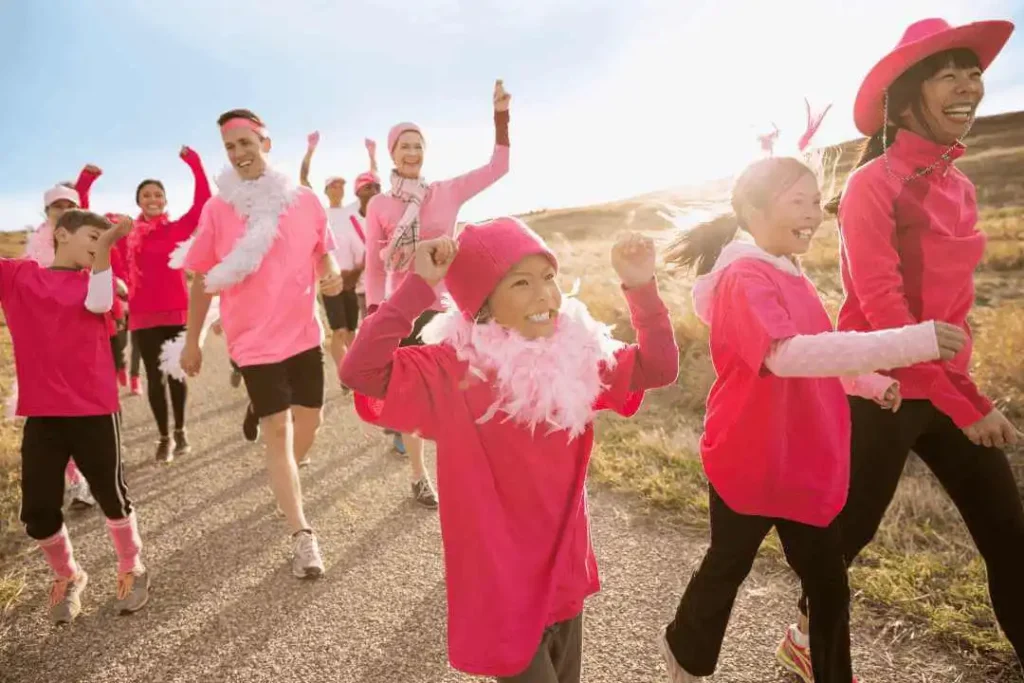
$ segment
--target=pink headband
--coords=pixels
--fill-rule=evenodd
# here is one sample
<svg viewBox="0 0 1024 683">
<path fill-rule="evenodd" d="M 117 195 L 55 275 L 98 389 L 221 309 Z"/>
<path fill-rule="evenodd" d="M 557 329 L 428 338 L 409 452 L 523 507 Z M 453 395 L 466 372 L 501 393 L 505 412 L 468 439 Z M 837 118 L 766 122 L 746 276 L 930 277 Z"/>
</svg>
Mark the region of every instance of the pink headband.
<svg viewBox="0 0 1024 683">
<path fill-rule="evenodd" d="M 334 183 L 339 182 L 344 183 L 346 182 L 344 178 L 339 176 L 333 176 L 326 179 L 325 184 L 325 189 Z"/>
<path fill-rule="evenodd" d="M 249 119 L 240 117 L 236 117 L 228 120 L 221 127 L 221 131 L 224 132 L 241 128 L 245 128 L 253 131 L 262 138 L 267 138 L 268 136 L 266 128 Z"/>
</svg>

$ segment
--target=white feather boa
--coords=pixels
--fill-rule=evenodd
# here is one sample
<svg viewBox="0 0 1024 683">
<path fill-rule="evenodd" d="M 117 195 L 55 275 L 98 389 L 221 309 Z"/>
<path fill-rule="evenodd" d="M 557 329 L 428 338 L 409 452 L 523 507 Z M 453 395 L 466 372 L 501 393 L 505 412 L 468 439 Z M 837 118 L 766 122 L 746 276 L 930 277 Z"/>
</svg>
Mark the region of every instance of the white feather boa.
<svg viewBox="0 0 1024 683">
<path fill-rule="evenodd" d="M 257 270 L 279 234 L 279 222 L 281 215 L 300 197 L 300 189 L 283 173 L 269 167 L 257 180 L 243 180 L 233 168 L 225 169 L 216 179 L 220 198 L 232 205 L 238 215 L 246 219 L 245 231 L 227 255 L 205 275 L 206 292 L 215 293 L 240 282 Z M 182 268 L 194 237 L 178 245 L 170 255 L 169 264 L 174 269 Z"/>
<path fill-rule="evenodd" d="M 186 332 L 182 331 L 174 338 L 167 341 L 161 346 L 159 369 L 165 374 L 180 381 L 184 381 L 188 378 L 181 366 L 180 360 L 184 348 Z M 199 336 L 199 346 L 202 347 L 211 328 L 220 318 L 219 303 L 219 297 L 213 297 L 210 307 Z"/>
<path fill-rule="evenodd" d="M 421 337 L 427 344 L 446 343 L 453 347 L 459 359 L 468 363 L 473 374 L 492 384 L 496 399 L 477 423 L 483 424 L 500 412 L 532 431 L 539 425 L 547 425 L 550 433 L 566 430 L 571 441 L 582 434 L 595 417 L 593 406 L 604 387 L 601 377 L 602 367 L 614 367 L 615 352 L 624 345 L 612 338 L 610 327 L 593 319 L 583 302 L 566 295 L 559 312 L 554 335 L 549 338 L 526 340 L 516 332 L 493 322 L 479 324 L 469 320 L 450 302 L 446 311 L 436 316 L 422 331 Z"/>
</svg>

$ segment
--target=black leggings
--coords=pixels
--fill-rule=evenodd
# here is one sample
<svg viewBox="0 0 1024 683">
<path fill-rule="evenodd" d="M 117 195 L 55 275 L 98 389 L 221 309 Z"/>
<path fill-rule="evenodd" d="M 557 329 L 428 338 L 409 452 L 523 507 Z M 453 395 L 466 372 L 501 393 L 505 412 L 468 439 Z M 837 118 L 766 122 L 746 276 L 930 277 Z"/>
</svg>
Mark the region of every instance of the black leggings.
<svg viewBox="0 0 1024 683">
<path fill-rule="evenodd" d="M 131 377 L 136 377 L 140 376 L 141 355 L 141 349 L 138 340 L 138 331 L 127 332 L 123 332 L 126 346 L 130 336 L 130 358 L 129 373 Z"/>
<path fill-rule="evenodd" d="M 168 425 L 167 386 L 169 386 L 176 432 L 185 428 L 185 407 L 187 395 L 187 385 L 183 382 L 165 375 L 160 369 L 160 355 L 163 344 L 185 330 L 185 326 L 165 326 L 136 330 L 134 334 L 141 352 L 142 359 L 146 372 L 148 398 L 161 437 L 169 436 Z"/>
<path fill-rule="evenodd" d="M 849 626 L 849 591 L 839 532 L 835 523 L 824 529 L 792 521 L 740 514 L 729 508 L 713 488 L 709 487 L 709 508 L 711 543 L 700 566 L 691 579 L 678 606 L 675 618 L 666 630 L 666 639 L 678 663 L 689 673 L 696 676 L 711 676 L 716 668 L 722 643 L 739 587 L 748 575 L 764 538 L 774 526 L 781 540 L 787 561 L 799 577 L 815 606 L 810 623 L 810 643 L 815 683 L 849 683 L 852 679 Z"/>
<path fill-rule="evenodd" d="M 906 400 L 897 413 L 880 409 L 874 402 L 860 398 L 850 398 L 853 431 L 851 453 L 851 482 L 848 502 L 837 520 L 842 534 L 846 563 L 850 564 L 874 536 L 895 493 L 909 453 L 912 449 L 930 469 L 958 509 L 987 568 L 990 597 L 999 623 L 1020 659 L 1024 659 L 1024 508 L 1007 457 L 1001 450 L 973 444 L 953 422 L 926 400 Z M 807 599 L 803 598 L 800 606 L 806 615 Z"/>
<path fill-rule="evenodd" d="M 64 471 L 69 459 L 73 458 L 107 519 L 122 519 L 130 515 L 133 508 L 128 493 L 121 462 L 120 414 L 98 416 L 68 417 L 28 417 L 24 425 L 22 447 L 22 501 L 20 517 L 30 538 L 44 540 L 59 532 L 64 522 L 62 508 L 65 488 Z"/>
</svg>

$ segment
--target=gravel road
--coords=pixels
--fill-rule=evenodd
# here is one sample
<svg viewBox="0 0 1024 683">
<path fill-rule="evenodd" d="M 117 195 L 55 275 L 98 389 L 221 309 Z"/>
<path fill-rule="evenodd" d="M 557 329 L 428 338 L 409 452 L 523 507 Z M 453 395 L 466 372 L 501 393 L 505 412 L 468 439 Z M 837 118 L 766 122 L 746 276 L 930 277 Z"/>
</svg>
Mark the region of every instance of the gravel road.
<svg viewBox="0 0 1024 683">
<path fill-rule="evenodd" d="M 150 606 L 132 617 L 113 615 L 114 557 L 100 513 L 92 511 L 68 518 L 79 561 L 91 575 L 83 614 L 73 626 L 57 630 L 47 623 L 44 606 L 49 577 L 40 553 L 29 550 L 23 557 L 29 588 L 0 637 L 0 681 L 15 683 L 170 683 L 199 682 L 349 683 L 469 681 L 446 665 L 443 567 L 437 515 L 411 503 L 406 463 L 388 450 L 388 440 L 355 419 L 349 398 L 331 389 L 311 467 L 301 473 L 308 513 L 320 536 L 327 572 L 321 582 L 299 582 L 289 575 L 289 541 L 267 484 L 260 447 L 242 441 L 239 424 L 246 404 L 244 389 L 230 389 L 222 339 L 209 340 L 204 374 L 190 385 L 189 428 L 195 452 L 167 467 L 152 461 L 155 431 L 144 398 L 124 398 L 126 474 L 138 510 L 146 560 L 154 578 Z M 663 667 L 653 643 L 658 627 L 667 620 L 706 543 L 705 535 L 646 513 L 633 499 L 594 489 L 590 508 L 605 590 L 587 603 L 584 680 L 590 683 L 664 682 Z M 774 665 L 773 649 L 790 614 L 795 588 L 788 574 L 761 562 L 741 590 L 715 683 L 772 683 L 794 680 Z M 858 610 L 854 625 L 855 660 L 862 683 L 980 683 L 987 677 L 969 671 L 955 658 L 913 643 L 893 644 Z"/>
</svg>

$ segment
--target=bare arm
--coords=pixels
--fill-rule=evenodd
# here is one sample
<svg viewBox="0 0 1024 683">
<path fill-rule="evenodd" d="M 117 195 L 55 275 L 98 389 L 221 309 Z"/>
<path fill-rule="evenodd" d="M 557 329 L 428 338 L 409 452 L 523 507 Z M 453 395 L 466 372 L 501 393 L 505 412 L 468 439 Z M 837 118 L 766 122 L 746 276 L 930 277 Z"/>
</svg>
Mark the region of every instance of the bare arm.
<svg viewBox="0 0 1024 683">
<path fill-rule="evenodd" d="M 300 184 L 306 187 L 312 189 L 309 179 L 309 174 L 312 158 L 319 141 L 319 131 L 309 134 L 307 139 L 308 143 L 307 150 L 302 161 L 300 169 Z"/>
<path fill-rule="evenodd" d="M 200 334 L 211 304 L 214 295 L 205 291 L 205 276 L 195 273 L 190 289 L 185 346 L 198 348 Z"/>
</svg>

